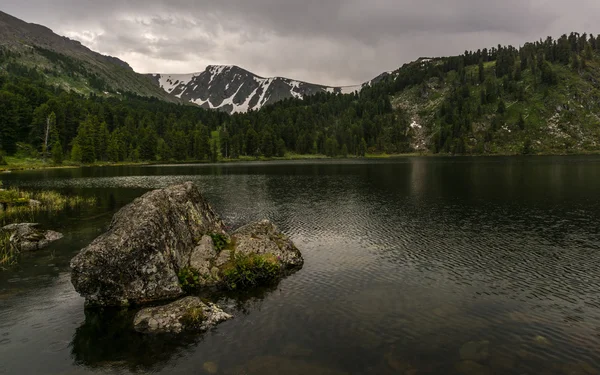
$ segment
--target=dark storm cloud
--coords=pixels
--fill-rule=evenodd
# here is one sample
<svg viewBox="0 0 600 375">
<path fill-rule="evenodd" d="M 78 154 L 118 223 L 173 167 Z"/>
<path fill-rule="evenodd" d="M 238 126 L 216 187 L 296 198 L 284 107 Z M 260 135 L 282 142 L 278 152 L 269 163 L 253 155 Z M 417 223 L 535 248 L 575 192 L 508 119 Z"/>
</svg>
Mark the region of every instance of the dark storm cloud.
<svg viewBox="0 0 600 375">
<path fill-rule="evenodd" d="M 263 75 L 279 75 L 328 84 L 346 84 L 364 81 L 386 70 L 390 70 L 421 56 L 435 56 L 459 53 L 467 49 L 483 48 L 500 43 L 516 45 L 550 35 L 556 36 L 571 31 L 599 32 L 594 19 L 600 10 L 600 2 L 593 0 L 575 0 L 568 2 L 553 0 L 418 0 L 229 0 L 209 1 L 177 0 L 173 1 L 149 0 L 28 0 L 26 7 L 22 1 L 7 0 L 2 10 L 31 22 L 42 23 L 101 52 L 115 55 L 128 61 L 136 70 L 144 72 L 185 72 L 201 70 L 208 64 L 236 64 Z"/>
</svg>

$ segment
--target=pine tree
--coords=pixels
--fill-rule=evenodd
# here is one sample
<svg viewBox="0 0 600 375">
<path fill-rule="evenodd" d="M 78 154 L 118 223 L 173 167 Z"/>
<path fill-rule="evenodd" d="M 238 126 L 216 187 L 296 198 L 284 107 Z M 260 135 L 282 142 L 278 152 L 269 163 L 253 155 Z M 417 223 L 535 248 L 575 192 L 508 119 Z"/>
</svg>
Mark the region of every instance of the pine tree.
<svg viewBox="0 0 600 375">
<path fill-rule="evenodd" d="M 76 140 L 72 147 L 71 154 L 71 160 L 74 162 L 80 163 L 83 161 L 83 157 L 82 150 L 78 142 Z"/>
<path fill-rule="evenodd" d="M 362 138 L 359 144 L 358 151 L 358 156 L 361 157 L 365 157 L 367 149 L 367 145 L 365 140 L 366 139 Z"/>
<path fill-rule="evenodd" d="M 519 126 L 520 130 L 525 130 L 526 124 L 525 119 L 522 113 L 521 113 L 519 117 L 518 124 L 518 128 Z"/>
<path fill-rule="evenodd" d="M 52 148 L 52 159 L 54 164 L 59 165 L 63 163 L 63 151 L 62 146 L 59 140 L 56 140 L 53 145 Z"/>
<path fill-rule="evenodd" d="M 479 67 L 479 83 L 484 83 L 485 79 L 485 75 L 484 64 L 483 59 L 480 59 L 478 69 Z"/>
</svg>

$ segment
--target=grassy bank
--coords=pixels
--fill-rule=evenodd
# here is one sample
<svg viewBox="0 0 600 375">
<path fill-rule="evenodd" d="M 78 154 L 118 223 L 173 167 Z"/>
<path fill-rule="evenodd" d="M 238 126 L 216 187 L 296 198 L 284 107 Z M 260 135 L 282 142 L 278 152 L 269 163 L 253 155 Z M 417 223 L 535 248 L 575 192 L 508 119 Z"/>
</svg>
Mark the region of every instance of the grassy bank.
<svg viewBox="0 0 600 375">
<path fill-rule="evenodd" d="M 222 163 L 283 161 L 300 160 L 343 160 L 347 159 L 354 160 L 366 159 L 370 160 L 379 159 L 386 159 L 406 157 L 446 157 L 455 156 L 478 157 L 484 156 L 488 157 L 501 156 L 521 156 L 524 154 L 518 152 L 508 153 L 463 154 L 459 155 L 444 153 L 435 154 L 424 152 L 416 152 L 412 153 L 395 154 L 377 153 L 369 153 L 362 157 L 357 157 L 352 155 L 346 156 L 331 157 L 320 154 L 295 154 L 289 153 L 282 157 L 266 157 L 262 156 L 258 157 L 244 156 L 234 159 L 220 159 L 216 164 Z M 11 171 L 44 169 L 94 167 L 125 166 L 156 165 L 201 164 L 210 164 L 212 163 L 206 160 L 168 161 L 138 162 L 121 162 L 117 163 L 109 162 L 97 162 L 90 164 L 79 164 L 66 161 L 64 164 L 58 165 L 53 164 L 49 161 L 44 161 L 40 159 L 5 157 L 8 165 L 0 165 L 0 173 Z M 568 152 L 561 153 L 543 152 L 532 153 L 528 155 L 539 156 L 594 155 L 600 155 L 600 151 L 577 152 L 576 153 Z"/>
</svg>

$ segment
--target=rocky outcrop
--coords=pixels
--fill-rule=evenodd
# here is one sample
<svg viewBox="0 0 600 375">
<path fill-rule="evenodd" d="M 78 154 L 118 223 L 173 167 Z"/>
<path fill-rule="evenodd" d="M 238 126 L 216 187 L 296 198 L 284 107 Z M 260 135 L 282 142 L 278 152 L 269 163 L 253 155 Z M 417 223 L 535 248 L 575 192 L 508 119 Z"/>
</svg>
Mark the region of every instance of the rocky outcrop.
<svg viewBox="0 0 600 375">
<path fill-rule="evenodd" d="M 216 233 L 227 236 L 223 223 L 197 189 L 191 182 L 147 193 L 119 211 L 114 217 L 107 232 L 96 239 L 71 261 L 72 282 L 76 290 L 85 297 L 88 304 L 103 305 L 127 305 L 159 300 L 176 298 L 184 294 L 178 278 L 178 271 L 189 266 L 192 254 L 205 234 Z"/>
<path fill-rule="evenodd" d="M 88 304 L 97 305 L 127 305 L 175 298 L 181 296 L 190 289 L 228 285 L 223 277 L 223 269 L 227 268 L 229 278 L 236 270 L 236 260 L 249 255 L 269 255 L 269 260 L 277 262 L 278 269 L 285 270 L 302 266 L 303 260 L 299 251 L 290 240 L 269 221 L 263 221 L 240 228 L 230 236 L 225 230 L 221 220 L 191 182 L 148 193 L 124 208 L 115 215 L 107 233 L 101 235 L 71 261 L 72 282 L 78 292 L 85 297 Z"/>
<path fill-rule="evenodd" d="M 12 224 L 0 228 L 0 232 L 6 233 L 10 233 L 10 242 L 21 252 L 35 251 L 46 247 L 52 243 L 63 238 L 63 234 L 49 230 L 45 231 L 38 228 L 39 225 L 35 223 L 21 223 L 19 224 Z"/>
<path fill-rule="evenodd" d="M 143 333 L 179 333 L 183 331 L 205 331 L 224 321 L 231 319 L 233 316 L 228 314 L 212 303 L 205 304 L 198 297 L 186 297 L 170 304 L 158 307 L 146 308 L 139 311 L 134 318 L 134 327 L 136 331 Z"/>
<path fill-rule="evenodd" d="M 267 220 L 264 220 L 259 222 L 253 223 L 240 228 L 233 233 L 232 238 L 235 245 L 235 249 L 236 253 L 245 255 L 256 254 L 260 255 L 269 254 L 277 257 L 283 268 L 291 268 L 303 266 L 303 259 L 300 252 L 289 238 L 279 231 L 274 224 Z"/>
</svg>

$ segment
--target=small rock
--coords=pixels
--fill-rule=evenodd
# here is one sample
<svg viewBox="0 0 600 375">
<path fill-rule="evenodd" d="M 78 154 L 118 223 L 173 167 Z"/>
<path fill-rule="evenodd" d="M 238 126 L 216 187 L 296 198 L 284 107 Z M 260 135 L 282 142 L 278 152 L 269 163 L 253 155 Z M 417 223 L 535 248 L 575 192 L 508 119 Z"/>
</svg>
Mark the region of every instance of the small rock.
<svg viewBox="0 0 600 375">
<path fill-rule="evenodd" d="M 489 357 L 489 341 L 480 341 L 478 342 L 472 341 L 463 345 L 460 350 L 460 356 L 461 360 L 466 361 L 485 362 Z"/>
<path fill-rule="evenodd" d="M 203 366 L 204 371 L 209 374 L 216 374 L 218 371 L 218 365 L 214 362 L 209 361 L 204 363 Z"/>
<path fill-rule="evenodd" d="M 53 231 L 46 231 L 38 229 L 38 224 L 34 223 L 22 223 L 18 224 L 13 224 L 2 227 L 0 231 L 10 233 L 10 241 L 16 246 L 18 250 L 25 252 L 38 250 L 46 247 L 53 242 L 54 242 L 63 238 L 63 234 Z"/>
<path fill-rule="evenodd" d="M 211 303 L 207 304 L 203 303 L 198 297 L 186 297 L 170 304 L 158 307 L 146 308 L 139 311 L 134 318 L 134 327 L 136 331 L 143 333 L 179 333 L 186 330 L 199 331 L 205 331 L 214 326 L 233 317 L 232 315 L 226 313 L 216 305 Z"/>
<path fill-rule="evenodd" d="M 290 239 L 285 235 L 271 222 L 267 220 L 264 220 L 259 222 L 253 223 L 240 228 L 233 233 L 232 237 L 236 247 L 236 253 L 245 255 L 254 254 L 270 254 L 276 256 L 280 263 L 286 268 L 302 267 L 304 261 L 299 251 Z"/>
</svg>

